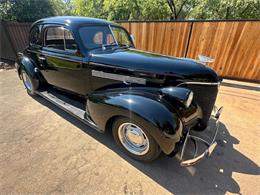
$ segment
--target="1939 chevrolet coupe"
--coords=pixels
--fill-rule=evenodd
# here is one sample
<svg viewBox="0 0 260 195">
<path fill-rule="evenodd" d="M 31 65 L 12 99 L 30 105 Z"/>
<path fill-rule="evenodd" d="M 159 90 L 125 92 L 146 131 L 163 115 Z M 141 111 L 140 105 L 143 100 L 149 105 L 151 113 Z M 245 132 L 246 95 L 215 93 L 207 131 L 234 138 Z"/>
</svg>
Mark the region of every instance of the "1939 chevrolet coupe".
<svg viewBox="0 0 260 195">
<path fill-rule="evenodd" d="M 211 154 L 216 145 L 215 141 L 218 129 L 217 124 L 221 110 L 213 109 L 221 80 L 215 72 L 201 61 L 160 55 L 135 49 L 132 36 L 120 25 L 103 20 L 83 17 L 53 17 L 39 20 L 32 25 L 29 38 L 29 46 L 20 54 L 15 66 L 29 94 L 34 95 L 38 94 L 81 120 L 100 132 L 111 129 L 116 143 L 130 156 L 141 161 L 152 161 L 158 157 L 161 151 L 170 156 L 180 152 L 181 165 L 186 166 L 192 165 Z M 194 143 L 203 142 L 207 148 L 197 155 L 197 144 L 195 144 L 195 154 L 190 158 L 183 159 L 187 142 L 191 139 Z M 210 142 L 196 135 L 206 129 L 210 118 L 215 119 L 213 138 Z"/>
</svg>

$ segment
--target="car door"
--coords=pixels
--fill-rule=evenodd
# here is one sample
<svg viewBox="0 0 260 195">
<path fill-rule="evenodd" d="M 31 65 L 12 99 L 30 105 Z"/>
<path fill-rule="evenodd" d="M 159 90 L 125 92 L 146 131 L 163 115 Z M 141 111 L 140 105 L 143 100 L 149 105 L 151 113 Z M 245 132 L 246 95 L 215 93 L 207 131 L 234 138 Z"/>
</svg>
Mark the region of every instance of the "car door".
<svg viewBox="0 0 260 195">
<path fill-rule="evenodd" d="M 48 25 L 43 28 L 44 36 L 44 45 L 41 52 L 38 57 L 39 57 L 40 65 L 42 69 L 42 73 L 44 77 L 48 83 L 60 88 L 68 90 L 82 95 L 86 95 L 90 89 L 89 78 L 89 70 L 87 66 L 85 66 L 85 60 L 80 53 L 76 42 L 71 31 L 62 26 L 54 25 Z"/>
</svg>

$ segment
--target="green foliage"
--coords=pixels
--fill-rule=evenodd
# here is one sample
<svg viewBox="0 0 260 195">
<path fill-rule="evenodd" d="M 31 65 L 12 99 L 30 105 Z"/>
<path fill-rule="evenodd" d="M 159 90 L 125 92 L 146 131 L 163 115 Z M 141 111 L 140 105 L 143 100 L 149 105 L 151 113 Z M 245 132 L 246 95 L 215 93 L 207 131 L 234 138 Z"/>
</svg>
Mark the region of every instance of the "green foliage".
<svg viewBox="0 0 260 195">
<path fill-rule="evenodd" d="M 58 15 L 64 15 L 65 5 L 63 0 L 4 0 L 0 2 L 0 15 L 1 19 L 6 20 L 14 20 L 20 22 L 33 22 L 41 18 Z"/>
<path fill-rule="evenodd" d="M 188 18 L 186 16 L 190 11 L 192 9 L 196 6 L 196 0 L 166 0 L 171 12 L 170 15 L 169 14 L 171 20 L 175 20 Z"/>
<path fill-rule="evenodd" d="M 9 20 L 15 20 L 21 22 L 32 22 L 38 19 L 51 16 L 64 15 L 75 15 L 102 18 L 110 20 L 163 20 L 196 19 L 260 19 L 260 0 L 0 0 L 0 19 Z"/>
<path fill-rule="evenodd" d="M 139 0 L 125 1 L 121 0 L 104 0 L 104 10 L 108 13 L 107 18 L 110 20 L 124 20 L 139 19 L 140 15 L 141 17 L 140 13 Z"/>
<path fill-rule="evenodd" d="M 72 13 L 75 15 L 91 17 L 98 18 L 106 18 L 107 16 L 104 9 L 103 8 L 103 4 L 104 0 L 72 0 L 72 2 L 71 3 L 73 8 Z"/>
<path fill-rule="evenodd" d="M 260 19 L 260 0 L 144 0 L 80 0 L 72 0 L 74 7 L 74 15 L 82 15 L 92 17 L 98 17 L 113 20 L 163 20 L 194 19 L 241 19 L 239 18 L 248 19 Z"/>
<path fill-rule="evenodd" d="M 190 18 L 199 19 L 259 19 L 260 17 L 260 0 L 203 0 L 190 12 L 189 16 Z"/>
<path fill-rule="evenodd" d="M 170 9 L 165 0 L 145 0 L 147 1 L 142 1 L 142 11 L 141 9 L 142 16 L 142 20 L 164 20 L 169 19 L 170 13 Z"/>
<path fill-rule="evenodd" d="M 147 1 L 139 0 L 97 0 L 99 1 L 91 0 L 73 0 L 72 2 L 74 10 L 73 13 L 76 15 L 81 15 L 85 16 L 94 17 L 104 18 L 110 20 L 150 20 L 167 19 L 169 15 L 170 11 L 165 1 L 166 0 L 145 0 Z"/>
</svg>

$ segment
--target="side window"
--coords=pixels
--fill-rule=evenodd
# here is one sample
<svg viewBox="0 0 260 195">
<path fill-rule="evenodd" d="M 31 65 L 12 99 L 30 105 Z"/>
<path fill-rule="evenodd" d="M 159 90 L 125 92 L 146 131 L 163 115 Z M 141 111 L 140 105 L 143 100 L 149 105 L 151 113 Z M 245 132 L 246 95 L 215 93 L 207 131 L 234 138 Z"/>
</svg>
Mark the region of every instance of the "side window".
<svg viewBox="0 0 260 195">
<path fill-rule="evenodd" d="M 111 27 L 113 31 L 116 41 L 117 39 L 118 44 L 129 45 L 131 45 L 131 41 L 130 43 L 129 38 L 127 32 L 121 28 L 117 27 Z"/>
<path fill-rule="evenodd" d="M 30 32 L 29 42 L 30 46 L 34 47 L 35 46 L 41 46 L 42 44 L 41 35 L 41 31 L 40 33 L 41 26 L 36 25 L 38 26 L 33 27 L 31 31 Z"/>
<path fill-rule="evenodd" d="M 65 29 L 64 32 L 65 48 L 67 50 L 77 50 L 77 45 L 74 39 L 72 34 L 69 30 Z"/>
<path fill-rule="evenodd" d="M 62 50 L 64 50 L 64 28 L 62 27 L 50 27 L 46 29 L 45 40 L 45 46 L 48 47 L 57 49 Z"/>
</svg>

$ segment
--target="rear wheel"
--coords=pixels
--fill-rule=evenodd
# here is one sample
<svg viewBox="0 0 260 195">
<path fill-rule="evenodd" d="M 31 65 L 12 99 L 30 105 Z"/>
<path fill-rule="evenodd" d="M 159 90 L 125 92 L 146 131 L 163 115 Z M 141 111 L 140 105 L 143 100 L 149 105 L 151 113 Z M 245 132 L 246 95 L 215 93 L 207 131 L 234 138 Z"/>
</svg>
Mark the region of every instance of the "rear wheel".
<svg viewBox="0 0 260 195">
<path fill-rule="evenodd" d="M 113 130 L 113 136 L 118 146 L 119 144 L 120 148 L 122 148 L 124 152 L 133 158 L 137 160 L 148 162 L 152 161 L 158 157 L 161 151 L 158 145 L 154 139 L 140 124 L 136 123 L 136 122 L 124 117 L 120 118 L 119 118 L 114 122 L 112 130 Z"/>
<path fill-rule="evenodd" d="M 28 94 L 33 96 L 36 95 L 36 90 L 38 89 L 39 85 L 39 80 L 33 78 L 29 76 L 25 70 L 21 70 L 21 77 L 23 81 L 23 83 L 26 89 Z"/>
</svg>

